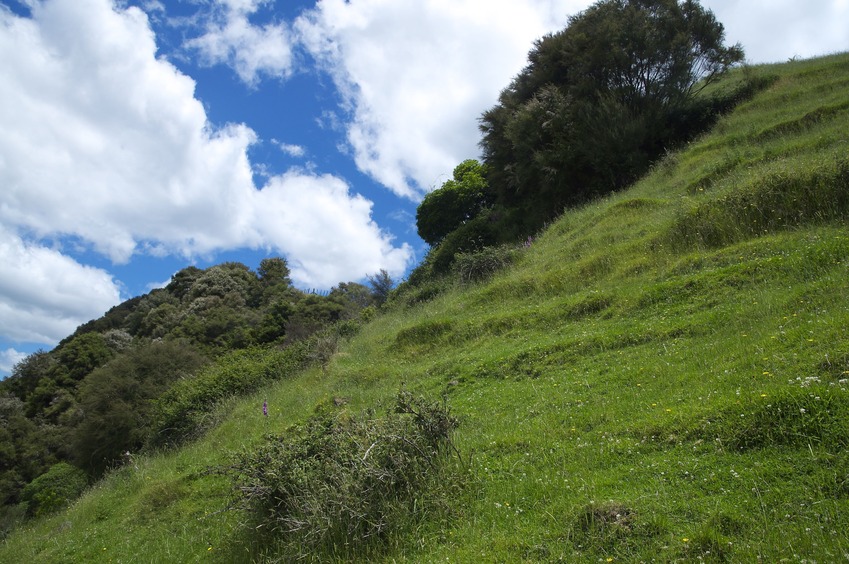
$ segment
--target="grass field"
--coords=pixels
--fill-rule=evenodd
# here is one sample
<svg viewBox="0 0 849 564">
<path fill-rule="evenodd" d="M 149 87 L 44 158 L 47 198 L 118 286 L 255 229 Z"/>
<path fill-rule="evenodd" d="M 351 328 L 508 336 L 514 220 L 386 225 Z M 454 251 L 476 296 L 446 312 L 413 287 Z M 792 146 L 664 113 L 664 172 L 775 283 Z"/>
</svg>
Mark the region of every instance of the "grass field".
<svg viewBox="0 0 849 564">
<path fill-rule="evenodd" d="M 454 440 L 463 457 L 465 487 L 451 503 L 451 513 L 420 517 L 360 558 L 401 562 L 675 562 L 836 562 L 849 560 L 849 72 L 849 55 L 734 71 L 775 75 L 774 84 L 720 120 L 713 131 L 666 157 L 633 188 L 564 215 L 538 236 L 513 266 L 480 285 L 454 284 L 427 304 L 390 309 L 345 343 L 327 366 L 292 375 L 250 397 L 234 398 L 219 407 L 216 425 L 203 438 L 177 451 L 133 457 L 61 514 L 29 524 L 0 545 L 1 562 L 237 562 L 289 560 L 249 526 L 246 514 L 232 509 L 232 483 L 215 470 L 231 463 L 235 452 L 256 447 L 266 433 L 279 432 L 339 398 L 350 413 L 391 404 L 399 388 L 446 401 L 460 421 Z M 316 561 L 358 554 L 329 547 Z"/>
</svg>

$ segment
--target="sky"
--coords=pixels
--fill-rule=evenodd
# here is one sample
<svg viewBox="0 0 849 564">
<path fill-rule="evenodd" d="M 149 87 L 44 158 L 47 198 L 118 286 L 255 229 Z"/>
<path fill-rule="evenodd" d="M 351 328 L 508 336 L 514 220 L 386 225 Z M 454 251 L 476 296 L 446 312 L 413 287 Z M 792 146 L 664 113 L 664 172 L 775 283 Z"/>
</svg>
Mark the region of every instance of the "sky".
<svg viewBox="0 0 849 564">
<path fill-rule="evenodd" d="M 38 349 L 48 350 L 80 325 L 125 300 L 163 286 L 182 268 L 237 260 L 254 269 L 264 257 L 283 256 L 288 260 L 296 287 L 323 290 L 385 269 L 398 281 L 424 256 L 428 247 L 416 236 L 415 211 L 422 196 L 448 179 L 458 162 L 479 156 L 478 118 L 525 65 L 535 39 L 564 27 L 569 18 L 592 3 L 583 0 L 0 0 L 0 377 L 7 375 L 16 362 Z M 849 50 L 849 0 L 701 0 L 725 26 L 727 43 L 742 43 L 749 63 L 779 62 Z"/>
</svg>

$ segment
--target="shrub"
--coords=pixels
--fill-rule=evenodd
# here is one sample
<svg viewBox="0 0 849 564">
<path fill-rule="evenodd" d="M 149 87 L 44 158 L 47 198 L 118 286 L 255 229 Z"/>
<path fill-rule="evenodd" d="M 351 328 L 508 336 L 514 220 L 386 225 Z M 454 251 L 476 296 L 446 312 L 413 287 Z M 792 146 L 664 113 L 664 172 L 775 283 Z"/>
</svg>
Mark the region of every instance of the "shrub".
<svg viewBox="0 0 849 564">
<path fill-rule="evenodd" d="M 87 477 L 85 472 L 65 462 L 61 462 L 52 466 L 48 471 L 31 482 L 24 488 L 22 497 L 24 502 L 28 503 L 28 513 L 32 516 L 38 516 L 55 512 L 77 498 L 87 486 Z"/>
<path fill-rule="evenodd" d="M 246 394 L 257 389 L 265 383 L 291 375 L 305 367 L 309 361 L 310 341 L 304 341 L 292 345 L 281 351 L 255 348 L 237 351 L 223 357 L 194 376 L 179 381 L 153 403 L 152 432 L 147 446 L 173 446 L 199 435 L 205 429 L 211 413 L 219 402 L 234 395 Z"/>
<path fill-rule="evenodd" d="M 493 247 L 487 247 L 477 252 L 459 253 L 455 256 L 454 269 L 462 282 L 466 283 L 486 280 L 498 271 L 503 269 L 514 263 L 518 256 L 518 248 L 508 245 Z"/>
<path fill-rule="evenodd" d="M 290 428 L 283 436 L 269 436 L 265 445 L 254 451 L 241 454 L 231 471 L 242 508 L 252 512 L 258 526 L 282 541 L 283 559 L 335 557 L 348 558 L 381 549 L 392 534 L 419 521 L 428 513 L 447 511 L 456 480 L 451 478 L 449 462 L 456 453 L 450 438 L 458 422 L 441 403 L 430 403 L 403 392 L 398 395 L 394 410 L 379 418 L 370 413 L 353 416 L 340 412 L 321 411 L 304 424 Z"/>
<path fill-rule="evenodd" d="M 108 468 L 118 462 L 126 451 L 135 451 L 144 444 L 150 431 L 151 403 L 175 382 L 196 372 L 208 362 L 190 344 L 180 341 L 161 341 L 137 347 L 121 355 L 89 374 L 78 388 L 77 398 L 80 409 L 80 419 L 71 435 L 74 462 L 95 476 L 101 475 Z"/>
</svg>

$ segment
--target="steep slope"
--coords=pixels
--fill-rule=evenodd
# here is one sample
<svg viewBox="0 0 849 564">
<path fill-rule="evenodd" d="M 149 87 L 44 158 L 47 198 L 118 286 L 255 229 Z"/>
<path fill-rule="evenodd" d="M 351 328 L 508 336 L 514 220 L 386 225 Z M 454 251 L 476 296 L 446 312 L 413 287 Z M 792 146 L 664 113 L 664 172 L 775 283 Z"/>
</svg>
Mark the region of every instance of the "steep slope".
<svg viewBox="0 0 849 564">
<path fill-rule="evenodd" d="M 257 447 L 265 433 L 279 432 L 337 398 L 350 413 L 389 403 L 401 387 L 432 397 L 444 396 L 461 423 L 454 439 L 469 469 L 463 494 L 452 502 L 454 519 L 425 521 L 388 540 L 382 555 L 388 561 L 780 561 L 838 561 L 849 555 L 849 199 L 849 55 L 746 70 L 776 75 L 775 84 L 719 121 L 714 131 L 665 159 L 632 189 L 565 215 L 531 243 L 514 266 L 479 285 L 456 285 L 427 303 L 386 312 L 348 341 L 325 367 L 291 375 L 250 398 L 234 398 L 215 413 L 220 423 L 198 441 L 176 452 L 133 457 L 65 512 L 16 532 L 0 548 L 1 562 L 136 561 L 162 562 L 287 560 L 243 525 L 244 515 L 230 508 L 233 485 L 216 470 L 230 463 L 233 452 Z"/>
</svg>

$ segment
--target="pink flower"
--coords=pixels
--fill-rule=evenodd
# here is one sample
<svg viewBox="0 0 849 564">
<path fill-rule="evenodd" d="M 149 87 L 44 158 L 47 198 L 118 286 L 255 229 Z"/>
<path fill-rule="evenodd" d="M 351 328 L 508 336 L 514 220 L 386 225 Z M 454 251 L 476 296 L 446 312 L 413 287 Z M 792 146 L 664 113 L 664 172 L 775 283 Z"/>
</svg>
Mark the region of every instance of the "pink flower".
<svg viewBox="0 0 849 564">
<path fill-rule="evenodd" d="M 266 418 L 268 415 L 268 406 L 267 401 L 264 401 L 263 404 L 262 408 L 263 414 Z"/>
</svg>

